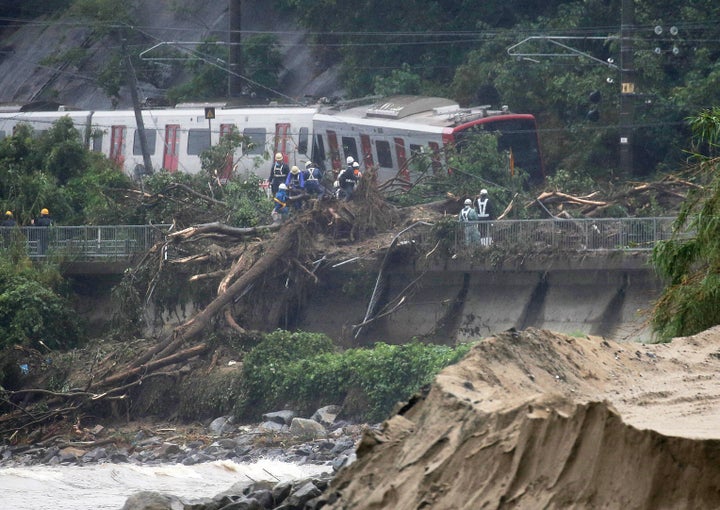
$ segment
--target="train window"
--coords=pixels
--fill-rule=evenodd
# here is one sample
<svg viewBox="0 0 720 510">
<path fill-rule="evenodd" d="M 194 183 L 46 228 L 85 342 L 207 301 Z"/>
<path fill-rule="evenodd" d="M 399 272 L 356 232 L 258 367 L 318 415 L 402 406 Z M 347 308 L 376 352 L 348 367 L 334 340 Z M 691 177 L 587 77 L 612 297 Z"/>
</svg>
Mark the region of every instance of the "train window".
<svg viewBox="0 0 720 510">
<path fill-rule="evenodd" d="M 242 135 L 250 140 L 249 146 L 244 148 L 244 153 L 249 154 L 263 154 L 265 149 L 266 137 L 266 128 L 245 128 Z"/>
<path fill-rule="evenodd" d="M 317 134 L 314 139 L 313 155 L 313 159 L 316 164 L 324 165 L 324 162 L 326 158 L 323 137 L 319 134 Z"/>
<path fill-rule="evenodd" d="M 188 133 L 187 155 L 198 155 L 205 150 L 211 147 L 210 134 L 210 129 L 190 129 Z"/>
<path fill-rule="evenodd" d="M 424 151 L 422 146 L 414 144 L 410 144 L 410 151 L 411 157 L 421 155 Z"/>
<path fill-rule="evenodd" d="M 359 161 L 356 141 L 355 138 L 342 136 L 341 141 L 342 139 L 342 146 L 345 157 L 352 156 L 355 161 Z"/>
<path fill-rule="evenodd" d="M 376 141 L 376 148 L 378 156 L 378 162 L 381 167 L 388 168 L 393 168 L 392 154 L 389 142 L 385 141 Z"/>
<path fill-rule="evenodd" d="M 102 131 L 97 130 L 93 135 L 92 138 L 92 151 L 97 152 L 102 152 L 103 135 Z"/>
<path fill-rule="evenodd" d="M 301 154 L 307 154 L 308 150 L 309 131 L 307 127 L 303 127 L 299 129 L 298 148 L 298 152 Z"/>
<path fill-rule="evenodd" d="M 146 142 L 149 154 L 154 156 L 156 148 L 156 131 L 153 129 L 147 130 L 146 128 L 145 132 Z M 139 130 L 135 130 L 134 136 L 133 147 L 133 155 L 142 155 L 142 150 L 140 142 Z"/>
<path fill-rule="evenodd" d="M 6 138 L 6 132 L 4 130 L 0 130 L 0 140 L 2 140 Z"/>
</svg>

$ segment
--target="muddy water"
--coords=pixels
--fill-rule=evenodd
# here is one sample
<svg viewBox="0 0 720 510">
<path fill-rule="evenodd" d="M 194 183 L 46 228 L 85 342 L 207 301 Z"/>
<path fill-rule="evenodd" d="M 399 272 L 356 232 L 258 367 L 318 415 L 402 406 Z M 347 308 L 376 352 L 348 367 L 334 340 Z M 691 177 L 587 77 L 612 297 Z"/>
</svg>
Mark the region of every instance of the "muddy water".
<svg viewBox="0 0 720 510">
<path fill-rule="evenodd" d="M 96 464 L 85 466 L 32 466 L 0 469 L 0 508 L 16 510 L 120 510 L 130 495 L 145 490 L 175 495 L 190 500 L 214 496 L 228 489 L 237 482 L 257 480 L 284 481 L 311 476 L 330 470 L 329 466 L 306 465 L 300 466 L 280 461 L 262 460 L 251 464 L 240 464 L 229 461 L 218 461 L 190 466 L 176 464 L 168 465 Z"/>
</svg>

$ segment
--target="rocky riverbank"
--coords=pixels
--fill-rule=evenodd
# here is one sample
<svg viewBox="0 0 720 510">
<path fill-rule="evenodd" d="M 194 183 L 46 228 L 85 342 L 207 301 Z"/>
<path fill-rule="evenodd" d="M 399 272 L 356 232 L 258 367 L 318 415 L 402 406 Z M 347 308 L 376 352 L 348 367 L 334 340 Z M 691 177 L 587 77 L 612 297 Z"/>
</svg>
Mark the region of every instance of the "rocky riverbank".
<svg viewBox="0 0 720 510">
<path fill-rule="evenodd" d="M 191 509 L 195 510 L 266 509 L 301 509 L 325 490 L 337 471 L 355 460 L 355 447 L 364 431 L 374 427 L 335 420 L 339 409 L 336 405 L 318 409 L 310 418 L 297 417 L 293 411 L 285 410 L 264 414 L 262 423 L 251 425 L 238 425 L 228 416 L 218 417 L 207 424 L 183 425 L 153 425 L 136 423 L 119 426 L 105 426 L 98 424 L 88 429 L 75 427 L 73 438 L 64 434 L 33 445 L 0 445 L 0 468 L 39 465 L 63 465 L 74 466 L 98 463 L 131 463 L 139 465 L 166 464 L 181 464 L 187 466 L 205 462 L 224 461 L 252 463 L 264 458 L 302 465 L 307 464 L 327 466 L 321 475 L 301 480 L 281 481 L 271 472 L 267 473 L 270 481 L 245 479 L 212 498 L 189 501 L 170 495 L 153 492 L 140 492 L 129 497 L 122 510 Z"/>
</svg>

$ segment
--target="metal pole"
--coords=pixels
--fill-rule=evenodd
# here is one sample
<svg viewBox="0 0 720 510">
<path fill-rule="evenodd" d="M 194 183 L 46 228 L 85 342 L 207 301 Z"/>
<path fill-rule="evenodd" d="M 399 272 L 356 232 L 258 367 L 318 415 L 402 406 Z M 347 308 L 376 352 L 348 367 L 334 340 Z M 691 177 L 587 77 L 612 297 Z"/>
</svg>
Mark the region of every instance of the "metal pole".
<svg viewBox="0 0 720 510">
<path fill-rule="evenodd" d="M 228 61 L 229 65 L 228 82 L 228 97 L 231 99 L 241 96 L 242 92 L 242 77 L 243 71 L 241 36 L 242 6 L 242 0 L 228 0 L 228 29 L 229 56 Z"/>
<path fill-rule="evenodd" d="M 620 164 L 621 170 L 625 176 L 633 175 L 633 157 L 632 153 L 633 137 L 635 85 L 635 72 L 633 60 L 633 43 L 632 38 L 635 20 L 633 0 L 622 0 L 621 9 L 621 27 L 620 42 L 621 46 L 620 63 L 621 88 L 619 124 L 620 130 Z"/>
</svg>

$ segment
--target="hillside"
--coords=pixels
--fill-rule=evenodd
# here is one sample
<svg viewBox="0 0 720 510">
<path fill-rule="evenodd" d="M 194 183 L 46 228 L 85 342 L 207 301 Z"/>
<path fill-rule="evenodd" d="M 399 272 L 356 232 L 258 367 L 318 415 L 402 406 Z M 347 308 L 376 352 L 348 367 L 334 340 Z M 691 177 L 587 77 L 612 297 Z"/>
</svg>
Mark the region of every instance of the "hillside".
<svg viewBox="0 0 720 510">
<path fill-rule="evenodd" d="M 84 109 L 109 109 L 113 104 L 98 85 L 98 75 L 112 48 L 107 38 L 97 38 L 88 27 L 66 16 L 56 20 L 44 18 L 33 20 L 12 31 L 8 29 L 2 35 L 2 51 L 0 55 L 0 103 L 22 104 L 43 100 L 52 101 Z M 273 9 L 272 4 L 255 0 L 243 1 L 242 25 L 244 31 L 271 31 L 277 35 L 283 55 L 284 70 L 281 76 L 281 93 L 291 97 L 335 95 L 341 92 L 337 86 L 334 71 L 319 67 L 310 54 L 304 33 L 289 19 Z M 161 0 L 156 2 L 138 2 L 136 18 L 143 20 L 143 25 L 136 28 L 146 35 L 147 47 L 134 49 L 138 53 L 162 42 L 183 42 L 186 48 L 209 37 L 227 40 L 227 2 L 206 2 Z M 145 83 L 139 84 L 141 98 L 162 98 L 166 89 L 178 84 L 187 77 L 180 74 L 164 76 L 161 88 Z M 60 63 L 49 63 L 47 59 L 59 56 L 75 48 L 84 48 L 87 58 L 77 65 L 64 61 Z M 128 88 L 123 86 L 118 101 L 117 108 L 128 108 L 132 105 Z"/>
</svg>

